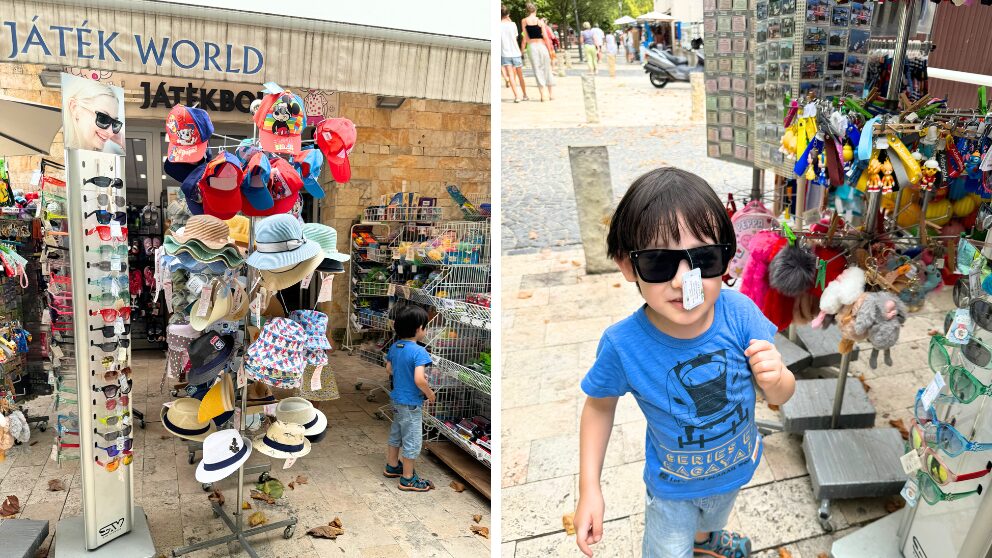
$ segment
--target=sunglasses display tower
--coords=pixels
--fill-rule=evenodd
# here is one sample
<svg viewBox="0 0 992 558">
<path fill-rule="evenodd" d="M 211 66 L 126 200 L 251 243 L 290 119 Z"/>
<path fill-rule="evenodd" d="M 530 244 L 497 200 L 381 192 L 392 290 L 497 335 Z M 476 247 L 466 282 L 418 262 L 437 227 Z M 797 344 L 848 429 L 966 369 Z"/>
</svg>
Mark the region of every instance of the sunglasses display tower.
<svg viewBox="0 0 992 558">
<path fill-rule="evenodd" d="M 125 332 L 123 316 L 113 317 L 108 323 L 115 329 L 111 337 L 102 337 L 92 331 L 108 326 L 104 310 L 129 306 L 128 288 L 119 286 L 118 277 L 127 277 L 127 258 L 112 258 L 109 267 L 101 265 L 101 246 L 110 243 L 126 243 L 128 233 L 115 221 L 103 226 L 83 216 L 92 212 L 123 205 L 124 188 L 102 187 L 87 181 L 95 177 L 119 177 L 123 175 L 123 158 L 115 155 L 68 148 L 66 157 L 69 250 L 71 265 L 72 312 L 76 390 L 82 497 L 82 516 L 64 518 L 58 522 L 52 556 L 57 558 L 88 557 L 121 557 L 150 558 L 156 555 L 144 510 L 134 505 L 134 478 L 129 433 L 132 428 L 130 401 L 122 398 L 122 392 L 129 391 L 128 379 L 121 373 L 115 377 L 107 372 L 122 371 L 130 361 L 129 334 Z"/>
</svg>

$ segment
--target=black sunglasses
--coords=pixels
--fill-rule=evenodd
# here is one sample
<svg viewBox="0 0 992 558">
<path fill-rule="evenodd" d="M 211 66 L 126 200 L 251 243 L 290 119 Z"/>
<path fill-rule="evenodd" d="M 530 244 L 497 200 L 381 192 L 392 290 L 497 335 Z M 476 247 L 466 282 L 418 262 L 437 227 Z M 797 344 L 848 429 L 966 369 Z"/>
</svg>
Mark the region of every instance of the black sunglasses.
<svg viewBox="0 0 992 558">
<path fill-rule="evenodd" d="M 123 388 L 118 384 L 105 385 L 101 389 L 96 386 L 91 387 L 94 392 L 102 392 L 106 398 L 110 399 L 115 398 L 119 395 L 129 394 L 133 386 L 133 380 L 127 380 L 127 387 Z"/>
<path fill-rule="evenodd" d="M 104 176 L 95 176 L 97 177 L 92 177 L 84 181 L 84 185 L 90 183 L 94 184 L 98 187 L 110 187 L 119 189 L 125 187 L 121 178 L 112 178 Z"/>
<path fill-rule="evenodd" d="M 972 299 L 969 305 L 969 313 L 973 323 L 986 330 L 992 331 L 992 304 L 983 299 Z"/>
<path fill-rule="evenodd" d="M 953 287 L 952 296 L 954 304 L 959 308 L 964 308 L 968 306 L 970 302 L 970 286 L 967 278 L 959 278 Z"/>
<path fill-rule="evenodd" d="M 102 129 L 112 128 L 113 133 L 119 133 L 123 125 L 123 122 L 112 117 L 108 114 L 101 111 L 93 111 L 96 117 L 95 122 L 98 127 Z"/>
<path fill-rule="evenodd" d="M 114 325 L 109 325 L 95 328 L 91 326 L 89 328 L 91 332 L 101 331 L 104 338 L 111 338 L 117 336 Z M 124 329 L 122 335 L 127 335 L 130 331 L 130 324 L 125 324 Z"/>
<path fill-rule="evenodd" d="M 98 343 L 91 341 L 91 345 L 99 348 L 105 352 L 112 352 L 120 348 L 127 348 L 130 343 L 130 339 L 119 339 L 119 340 L 110 342 Z"/>
<path fill-rule="evenodd" d="M 647 283 L 664 283 L 672 280 L 675 276 L 682 261 L 687 259 L 691 269 L 699 268 L 702 278 L 711 278 L 720 277 L 725 274 L 732 255 L 731 247 L 727 244 L 713 244 L 685 250 L 679 249 L 649 249 L 630 252 L 630 259 L 633 267 L 640 278 Z"/>
<path fill-rule="evenodd" d="M 113 219 L 123 225 L 127 225 L 127 213 L 119 211 L 117 212 L 112 212 L 101 209 L 85 214 L 84 218 L 95 216 L 99 224 L 108 225 Z"/>
</svg>

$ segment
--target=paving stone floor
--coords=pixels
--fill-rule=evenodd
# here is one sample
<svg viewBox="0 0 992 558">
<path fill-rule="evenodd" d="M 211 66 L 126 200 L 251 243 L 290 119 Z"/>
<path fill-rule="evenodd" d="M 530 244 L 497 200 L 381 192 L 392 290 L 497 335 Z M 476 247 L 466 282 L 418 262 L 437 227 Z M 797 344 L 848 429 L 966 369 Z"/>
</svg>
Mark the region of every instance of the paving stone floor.
<svg viewBox="0 0 992 558">
<path fill-rule="evenodd" d="M 293 539 L 283 540 L 281 529 L 251 539 L 259 555 L 266 558 L 325 557 L 489 557 L 489 541 L 469 532 L 475 513 L 482 516 L 482 525 L 490 526 L 489 501 L 470 488 L 459 494 L 448 486 L 457 476 L 441 462 L 429 455 L 417 462 L 419 474 L 433 481 L 438 489 L 427 493 L 400 492 L 395 481 L 381 476 L 389 422 L 375 419 L 374 412 L 388 399 L 380 393 L 377 402 L 369 402 L 353 388 L 357 377 L 384 377 L 355 357 L 336 352 L 330 356 L 330 365 L 335 367 L 342 398 L 319 405 L 328 416 L 330 432 L 309 454 L 284 473 L 281 460 L 272 460 L 272 475 L 287 484 L 298 475 L 309 476 L 309 483 L 288 491 L 274 506 L 251 500 L 251 504 L 275 522 L 294 513 L 300 520 Z M 148 411 L 148 428 L 135 431 L 134 487 L 136 504 L 145 507 L 157 551 L 165 555 L 175 548 L 228 533 L 221 520 L 214 518 L 205 493 L 194 477 L 195 465 L 187 464 L 187 443 L 166 433 L 156 417 L 162 402 L 172 399 L 167 392 L 158 392 L 165 360 L 156 353 L 135 352 L 132 367 L 135 371 L 134 408 Z M 60 466 L 49 459 L 53 432 L 32 431 L 32 445 L 15 448 L 0 465 L 0 495 L 17 494 L 24 511 L 17 517 L 50 520 L 53 535 L 59 518 L 81 514 L 79 463 Z M 339 516 L 346 532 L 335 541 L 310 538 L 305 531 Z M 247 556 L 239 547 L 220 546 L 189 554 L 192 558 Z M 237 474 L 214 485 L 224 493 L 229 511 L 236 500 Z M 62 478 L 68 491 L 48 492 L 48 480 Z M 256 452 L 248 464 L 264 463 L 270 459 Z M 44 408 L 46 397 L 31 402 L 30 409 Z M 246 476 L 245 495 L 255 480 Z M 49 549 L 51 535 L 42 548 Z"/>
<path fill-rule="evenodd" d="M 577 504 L 578 424 L 584 398 L 578 384 L 593 360 L 602 330 L 633 312 L 643 302 L 635 289 L 619 273 L 585 276 L 582 250 L 576 248 L 502 257 L 503 342 L 502 403 L 502 557 L 519 558 L 579 555 L 574 539 L 564 534 L 561 515 L 572 512 Z M 798 434 L 777 433 L 764 437 L 764 456 L 752 481 L 741 492 L 728 526 L 752 537 L 756 558 L 779 557 L 777 549 L 784 546 L 796 558 L 816 558 L 820 552 L 829 552 L 832 541 L 886 514 L 887 498 L 834 501 L 833 509 L 834 533 L 826 533 L 816 520 L 817 510 Z M 595 549 L 597 557 L 639 557 L 643 522 L 643 480 L 645 422 L 632 396 L 620 400 L 602 475 L 606 509 L 605 539 Z M 869 370 L 866 357 L 851 364 L 852 376 L 864 375 L 877 415 L 876 426 L 888 426 L 889 419 L 909 418 L 915 394 L 930 378 L 925 360 L 929 329 L 942 324 L 944 312 L 952 306 L 949 289 L 942 289 L 905 322 L 898 345 L 892 349 L 893 366 Z M 777 414 L 759 400 L 756 418 L 777 418 Z M 836 377 L 836 369 L 823 369 L 818 374 Z"/>
</svg>

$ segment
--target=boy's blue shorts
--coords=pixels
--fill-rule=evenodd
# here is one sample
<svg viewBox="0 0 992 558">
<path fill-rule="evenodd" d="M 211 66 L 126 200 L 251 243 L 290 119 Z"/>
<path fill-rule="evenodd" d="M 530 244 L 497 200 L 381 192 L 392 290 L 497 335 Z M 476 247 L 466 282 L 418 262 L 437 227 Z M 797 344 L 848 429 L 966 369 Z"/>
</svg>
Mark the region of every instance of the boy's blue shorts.
<svg viewBox="0 0 992 558">
<path fill-rule="evenodd" d="M 422 406 L 407 405 L 394 403 L 394 414 L 388 442 L 389 446 L 401 448 L 401 457 L 408 459 L 416 459 L 421 452 L 423 436 L 422 419 Z"/>
<path fill-rule="evenodd" d="M 692 558 L 695 533 L 700 532 L 712 532 L 724 529 L 733 508 L 739 489 L 727 493 L 687 500 L 671 500 L 646 496 L 645 526 L 642 547 L 642 558 Z"/>
</svg>

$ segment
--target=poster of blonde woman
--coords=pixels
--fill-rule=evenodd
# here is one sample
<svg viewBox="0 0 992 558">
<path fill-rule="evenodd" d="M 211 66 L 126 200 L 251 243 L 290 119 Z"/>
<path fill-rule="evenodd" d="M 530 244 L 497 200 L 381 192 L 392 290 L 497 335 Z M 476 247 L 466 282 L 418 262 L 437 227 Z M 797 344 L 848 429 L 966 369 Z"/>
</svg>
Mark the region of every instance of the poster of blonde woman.
<svg viewBox="0 0 992 558">
<path fill-rule="evenodd" d="M 64 131 L 64 140 L 66 148 L 87 150 L 120 155 L 125 155 L 124 136 L 124 98 L 122 89 L 85 78 L 62 73 L 62 92 Z"/>
</svg>

